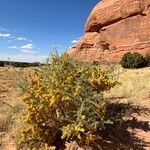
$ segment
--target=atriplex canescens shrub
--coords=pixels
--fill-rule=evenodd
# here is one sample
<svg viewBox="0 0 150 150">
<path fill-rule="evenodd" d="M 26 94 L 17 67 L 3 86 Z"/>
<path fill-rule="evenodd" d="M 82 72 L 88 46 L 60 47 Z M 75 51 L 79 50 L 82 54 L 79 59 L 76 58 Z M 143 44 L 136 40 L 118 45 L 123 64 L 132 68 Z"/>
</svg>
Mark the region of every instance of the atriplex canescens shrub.
<svg viewBox="0 0 150 150">
<path fill-rule="evenodd" d="M 145 58 L 139 53 L 134 52 L 136 53 L 127 52 L 129 53 L 124 54 L 121 61 L 121 66 L 124 68 L 140 68 L 148 66 L 147 65 Z"/>
<path fill-rule="evenodd" d="M 43 150 L 59 149 L 62 143 L 75 140 L 79 144 L 89 145 L 98 138 L 97 132 L 105 128 L 105 125 L 110 123 L 110 120 L 105 117 L 107 103 L 103 98 L 103 92 L 110 89 L 115 86 L 117 82 L 113 80 L 109 73 L 103 69 L 102 69 L 100 65 L 94 65 L 89 63 L 85 63 L 73 60 L 66 53 L 61 56 L 53 55 L 52 56 L 48 64 L 39 68 L 33 73 L 29 76 L 27 89 L 24 91 L 22 99 L 26 107 L 26 110 L 23 117 L 24 124 L 24 128 L 22 130 L 20 143 L 30 149 Z"/>
</svg>

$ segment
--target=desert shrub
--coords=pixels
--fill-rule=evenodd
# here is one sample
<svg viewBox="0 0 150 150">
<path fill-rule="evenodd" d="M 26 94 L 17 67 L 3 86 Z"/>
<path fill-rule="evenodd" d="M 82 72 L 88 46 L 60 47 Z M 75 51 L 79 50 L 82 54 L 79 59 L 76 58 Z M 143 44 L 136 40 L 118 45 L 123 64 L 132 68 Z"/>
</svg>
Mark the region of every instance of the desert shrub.
<svg viewBox="0 0 150 150">
<path fill-rule="evenodd" d="M 2 61 L 0 61 L 0 66 L 3 67 L 4 66 L 4 62 Z"/>
<path fill-rule="evenodd" d="M 145 60 L 143 56 L 141 54 L 134 52 L 136 53 L 127 52 L 129 53 L 124 54 L 121 61 L 121 66 L 124 68 L 141 68 L 146 66 Z"/>
<path fill-rule="evenodd" d="M 38 65 L 38 63 L 34 63 L 20 62 L 6 62 L 6 64 L 10 65 L 10 64 L 14 67 L 37 67 Z"/>
<path fill-rule="evenodd" d="M 26 110 L 23 117 L 24 126 L 21 132 L 20 143 L 21 146 L 29 148 L 38 150 L 63 149 L 61 146 L 66 142 L 75 140 L 78 144 L 83 145 L 83 144 L 88 145 L 100 137 L 97 135 L 98 131 L 104 129 L 106 124 L 113 123 L 106 116 L 107 103 L 103 97 L 103 92 L 110 89 L 116 85 L 117 83 L 106 70 L 102 69 L 100 65 L 95 65 L 91 63 L 85 63 L 76 61 L 72 59 L 66 54 L 61 56 L 53 55 L 52 56 L 48 64 L 37 69 L 28 77 L 28 86 L 22 91 L 23 93 L 22 100 L 26 106 Z"/>
<path fill-rule="evenodd" d="M 145 58 L 146 66 L 150 67 L 150 55 L 146 55 Z"/>
<path fill-rule="evenodd" d="M 24 62 L 15 62 L 11 61 L 13 62 L 9 61 L 0 61 L 0 66 L 4 67 L 6 65 L 10 65 L 14 67 L 36 67 L 40 65 L 44 65 L 37 62 L 32 63 Z"/>
</svg>

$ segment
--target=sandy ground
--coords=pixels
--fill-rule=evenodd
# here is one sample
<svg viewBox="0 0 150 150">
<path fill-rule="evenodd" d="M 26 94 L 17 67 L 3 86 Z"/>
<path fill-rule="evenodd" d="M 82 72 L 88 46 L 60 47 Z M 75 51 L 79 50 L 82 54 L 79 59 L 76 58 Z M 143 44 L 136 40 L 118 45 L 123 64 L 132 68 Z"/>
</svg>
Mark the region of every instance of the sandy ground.
<svg viewBox="0 0 150 150">
<path fill-rule="evenodd" d="M 16 126 L 15 128 L 15 123 L 17 119 L 17 109 L 16 109 L 19 103 L 19 100 L 16 93 L 16 87 L 15 82 L 16 84 L 17 70 L 16 72 L 13 68 L 7 67 L 5 68 L 0 68 L 0 149 L 5 150 L 16 150 L 15 137 L 15 132 Z"/>
</svg>

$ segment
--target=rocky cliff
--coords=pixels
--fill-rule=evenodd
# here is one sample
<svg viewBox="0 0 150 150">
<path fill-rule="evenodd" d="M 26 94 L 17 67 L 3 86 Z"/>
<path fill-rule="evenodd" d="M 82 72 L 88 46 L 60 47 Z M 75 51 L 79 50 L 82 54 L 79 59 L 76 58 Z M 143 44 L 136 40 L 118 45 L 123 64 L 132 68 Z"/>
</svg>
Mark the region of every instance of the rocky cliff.
<svg viewBox="0 0 150 150">
<path fill-rule="evenodd" d="M 92 11 L 86 23 L 85 28 L 85 32 L 79 43 L 68 51 L 70 55 L 78 59 L 91 60 L 99 61 L 101 59 L 105 61 L 113 61 L 115 62 L 120 60 L 121 56 L 125 53 L 129 51 L 134 52 L 138 52 L 144 54 L 150 54 L 150 0 L 101 0 L 95 7 Z"/>
</svg>

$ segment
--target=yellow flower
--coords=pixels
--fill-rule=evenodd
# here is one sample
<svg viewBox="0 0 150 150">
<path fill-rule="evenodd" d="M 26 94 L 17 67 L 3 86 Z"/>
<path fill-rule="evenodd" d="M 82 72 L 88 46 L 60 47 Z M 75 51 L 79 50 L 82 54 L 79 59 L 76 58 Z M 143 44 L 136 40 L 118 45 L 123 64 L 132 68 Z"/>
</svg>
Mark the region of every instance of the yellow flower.
<svg viewBox="0 0 150 150">
<path fill-rule="evenodd" d="M 72 99 L 68 96 L 63 96 L 62 101 L 70 101 Z"/>
</svg>

